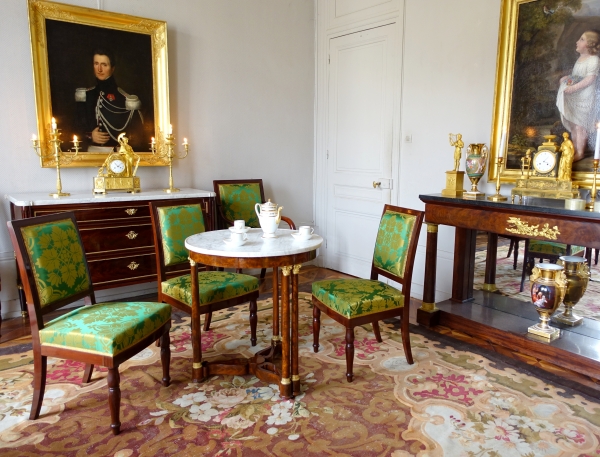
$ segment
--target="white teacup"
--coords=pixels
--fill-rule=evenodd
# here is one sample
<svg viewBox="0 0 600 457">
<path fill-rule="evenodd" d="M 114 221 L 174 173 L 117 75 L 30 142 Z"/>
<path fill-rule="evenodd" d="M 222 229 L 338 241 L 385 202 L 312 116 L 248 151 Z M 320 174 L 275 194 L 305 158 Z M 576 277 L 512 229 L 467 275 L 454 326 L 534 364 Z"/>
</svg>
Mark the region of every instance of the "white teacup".
<svg viewBox="0 0 600 457">
<path fill-rule="evenodd" d="M 313 228 L 309 226 L 300 226 L 298 230 L 298 233 L 300 238 L 305 240 L 310 239 L 312 235 L 314 232 L 314 228 Z"/>
<path fill-rule="evenodd" d="M 242 233 L 232 232 L 231 235 L 231 244 L 235 246 L 239 246 L 243 244 L 244 244 L 248 237 L 246 233 Z"/>
<path fill-rule="evenodd" d="M 235 220 L 234 223 L 234 229 L 237 231 L 242 231 L 245 227 L 245 221 L 243 220 Z"/>
</svg>

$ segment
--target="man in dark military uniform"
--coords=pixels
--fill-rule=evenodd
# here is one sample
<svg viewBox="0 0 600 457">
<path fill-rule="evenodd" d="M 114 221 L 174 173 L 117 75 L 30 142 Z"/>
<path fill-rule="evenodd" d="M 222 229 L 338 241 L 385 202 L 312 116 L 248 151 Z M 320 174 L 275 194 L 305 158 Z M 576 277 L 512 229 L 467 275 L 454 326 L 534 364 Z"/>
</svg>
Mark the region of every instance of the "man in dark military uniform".
<svg viewBox="0 0 600 457">
<path fill-rule="evenodd" d="M 78 88 L 75 92 L 78 118 L 81 130 L 88 146 L 87 152 L 111 152 L 118 143 L 118 135 L 125 132 L 133 147 L 141 151 L 148 142 L 143 136 L 143 117 L 141 111 L 141 103 L 137 96 L 128 94 L 118 86 L 113 75 L 116 66 L 114 56 L 107 50 L 98 49 L 94 52 L 93 63 L 94 71 L 96 78 L 96 86 L 91 88 Z"/>
</svg>

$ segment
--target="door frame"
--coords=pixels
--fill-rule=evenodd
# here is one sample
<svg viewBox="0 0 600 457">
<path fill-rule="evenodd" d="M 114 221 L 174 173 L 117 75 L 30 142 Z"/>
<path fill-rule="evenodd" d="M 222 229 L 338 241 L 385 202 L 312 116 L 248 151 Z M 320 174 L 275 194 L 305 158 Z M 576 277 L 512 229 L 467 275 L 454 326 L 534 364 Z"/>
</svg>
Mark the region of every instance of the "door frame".
<svg viewBox="0 0 600 457">
<path fill-rule="evenodd" d="M 400 200 L 399 187 L 400 168 L 401 164 L 400 155 L 401 110 L 402 82 L 403 77 L 402 64 L 404 37 L 405 0 L 398 0 L 398 10 L 386 14 L 364 19 L 341 27 L 329 28 L 330 22 L 331 2 L 336 0 L 316 0 L 316 34 L 315 75 L 316 92 L 315 97 L 315 120 L 313 186 L 313 200 L 315 231 L 320 234 L 327 234 L 328 164 L 327 160 L 328 134 L 328 123 L 329 113 L 328 109 L 329 91 L 329 52 L 330 40 L 346 35 L 391 24 L 396 24 L 397 29 L 394 53 L 396 55 L 394 72 L 396 76 L 393 89 L 392 168 L 393 188 L 391 194 L 391 204 L 396 205 Z M 326 236 L 316 261 L 319 266 L 326 266 L 327 252 L 327 239 Z M 365 11 L 367 17 L 370 11 Z"/>
</svg>

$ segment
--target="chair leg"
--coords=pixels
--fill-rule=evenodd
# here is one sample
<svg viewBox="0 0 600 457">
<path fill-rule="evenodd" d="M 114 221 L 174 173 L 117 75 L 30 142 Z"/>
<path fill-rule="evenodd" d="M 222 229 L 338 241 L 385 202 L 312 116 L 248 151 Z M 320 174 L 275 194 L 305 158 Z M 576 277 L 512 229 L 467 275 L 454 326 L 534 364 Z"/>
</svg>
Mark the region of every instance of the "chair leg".
<svg viewBox="0 0 600 457">
<path fill-rule="evenodd" d="M 403 347 L 408 364 L 412 365 L 414 363 L 412 353 L 410 340 L 410 336 L 408 316 L 407 315 L 402 317 L 401 327 L 402 339 Z"/>
<path fill-rule="evenodd" d="M 86 384 L 90 382 L 93 371 L 94 365 L 92 364 L 86 364 L 85 369 L 82 380 L 82 383 Z"/>
<path fill-rule="evenodd" d="M 121 424 L 119 419 L 121 395 L 120 388 L 120 375 L 119 375 L 118 367 L 109 368 L 108 371 L 107 381 L 109 394 L 109 404 L 111 419 L 111 429 L 114 435 L 118 435 L 120 432 L 120 428 Z M 161 345 L 161 353 L 163 348 Z"/>
<path fill-rule="evenodd" d="M 265 278 L 266 272 L 266 268 L 262 268 L 260 274 L 260 280 L 263 280 Z"/>
<path fill-rule="evenodd" d="M 600 249 L 595 249 L 595 257 L 594 264 L 596 265 L 598 264 Z"/>
<path fill-rule="evenodd" d="M 160 351 L 162 368 L 163 372 L 162 385 L 167 388 L 170 384 L 170 362 L 171 358 L 170 343 L 170 338 L 169 331 L 167 331 L 160 337 L 161 345 L 161 349 Z"/>
<path fill-rule="evenodd" d="M 508 253 L 506 257 L 508 258 L 510 257 L 512 253 L 514 248 L 515 242 L 512 238 L 510 241 L 510 243 Z"/>
<path fill-rule="evenodd" d="M 380 330 L 379 326 L 378 321 L 374 321 L 372 324 L 373 329 L 377 342 L 381 343 L 382 341 Z"/>
<path fill-rule="evenodd" d="M 346 333 L 345 340 L 346 344 L 345 349 L 346 360 L 347 370 L 346 374 L 347 382 L 353 382 L 353 370 L 354 348 L 354 328 L 346 328 Z"/>
<path fill-rule="evenodd" d="M 34 353 L 34 376 L 33 387 L 34 391 L 29 420 L 36 420 L 39 416 L 43 400 L 45 390 L 47 369 L 47 357 L 38 353 Z"/>
<path fill-rule="evenodd" d="M 257 304 L 256 300 L 251 300 L 249 304 L 249 316 L 251 332 L 251 345 L 256 347 L 257 341 Z"/>
<path fill-rule="evenodd" d="M 516 270 L 517 268 L 518 256 L 519 245 L 519 241 L 518 240 L 513 243 L 515 243 L 514 250 L 514 255 L 513 270 Z"/>
<path fill-rule="evenodd" d="M 316 354 L 319 349 L 320 324 L 321 311 L 318 307 L 313 305 L 313 350 Z"/>
<path fill-rule="evenodd" d="M 206 332 L 210 330 L 210 326 L 212 319 L 212 312 L 210 312 L 205 314 L 204 327 L 204 331 Z"/>
<path fill-rule="evenodd" d="M 526 275 L 527 268 L 530 261 L 529 256 L 529 241 L 527 238 L 525 241 L 524 253 L 523 262 L 522 274 L 520 286 L 520 292 L 522 292 L 524 288 L 524 284 Z"/>
</svg>

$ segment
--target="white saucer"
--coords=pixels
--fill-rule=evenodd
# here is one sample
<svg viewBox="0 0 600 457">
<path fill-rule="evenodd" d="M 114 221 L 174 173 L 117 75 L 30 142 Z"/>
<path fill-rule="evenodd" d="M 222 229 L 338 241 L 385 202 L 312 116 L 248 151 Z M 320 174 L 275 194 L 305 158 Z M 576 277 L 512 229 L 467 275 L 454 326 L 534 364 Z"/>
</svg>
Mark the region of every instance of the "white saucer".
<svg viewBox="0 0 600 457">
<path fill-rule="evenodd" d="M 229 229 L 231 232 L 238 233 L 245 233 L 251 228 L 247 226 L 240 230 L 239 230 L 232 226 L 233 227 L 229 227 Z"/>
<path fill-rule="evenodd" d="M 234 247 L 238 247 L 243 245 L 248 241 L 246 240 L 245 240 L 240 243 L 234 243 L 232 239 L 224 239 L 223 242 L 229 246 Z"/>
<path fill-rule="evenodd" d="M 303 237 L 297 232 L 293 233 L 291 233 L 291 236 L 298 241 L 308 241 L 312 238 L 312 234 L 308 237 Z"/>
</svg>

